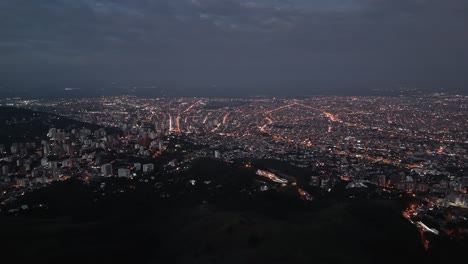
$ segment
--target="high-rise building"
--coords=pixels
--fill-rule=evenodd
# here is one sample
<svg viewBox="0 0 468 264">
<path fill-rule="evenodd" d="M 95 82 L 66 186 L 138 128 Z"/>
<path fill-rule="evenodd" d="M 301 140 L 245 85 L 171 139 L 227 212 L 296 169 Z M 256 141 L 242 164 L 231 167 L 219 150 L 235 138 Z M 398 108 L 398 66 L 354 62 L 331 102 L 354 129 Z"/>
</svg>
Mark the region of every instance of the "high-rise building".
<svg viewBox="0 0 468 264">
<path fill-rule="evenodd" d="M 154 171 L 154 164 L 148 163 L 150 164 L 144 164 L 143 167 L 143 172 L 150 172 Z"/>
<path fill-rule="evenodd" d="M 45 155 L 49 154 L 50 150 L 50 146 L 47 144 L 43 146 L 43 151 L 44 155 Z"/>
<path fill-rule="evenodd" d="M 462 186 L 468 186 L 468 176 L 465 176 L 463 177 L 461 182 Z"/>
<path fill-rule="evenodd" d="M 378 186 L 381 187 L 387 187 L 386 180 L 386 176 L 384 175 L 379 175 L 378 178 Z"/>
<path fill-rule="evenodd" d="M 322 180 L 321 178 L 321 183 L 320 187 L 324 189 L 329 188 L 329 179 L 327 178 L 323 178 Z"/>
<path fill-rule="evenodd" d="M 175 167 L 177 162 L 177 161 L 178 160 L 174 159 L 170 161 L 169 164 L 171 167 Z"/>
<path fill-rule="evenodd" d="M 130 176 L 130 170 L 126 168 L 119 168 L 118 171 L 118 177 L 122 177 L 129 178 Z"/>
<path fill-rule="evenodd" d="M 15 143 L 11 145 L 10 150 L 12 154 L 16 154 L 18 151 L 18 145 Z"/>
<path fill-rule="evenodd" d="M 58 168 L 58 161 L 49 161 L 48 163 L 48 167 L 52 169 L 54 169 Z"/>
<path fill-rule="evenodd" d="M 142 168 L 142 167 L 141 163 L 134 163 L 134 166 L 136 171 L 140 171 Z"/>
<path fill-rule="evenodd" d="M 221 158 L 221 154 L 220 151 L 216 150 L 215 149 L 214 154 L 216 159 L 217 159 Z"/>
<path fill-rule="evenodd" d="M 65 161 L 64 159 L 61 163 L 63 168 L 64 167 L 67 167 L 72 165 L 73 163 L 71 159 L 67 159 Z"/>
<path fill-rule="evenodd" d="M 162 150 L 163 148 L 163 141 L 164 140 L 160 139 L 159 138 L 158 143 L 159 150 Z"/>
<path fill-rule="evenodd" d="M 48 133 L 47 136 L 51 138 L 55 138 L 57 134 L 57 129 L 55 128 L 51 128 Z"/>
<path fill-rule="evenodd" d="M 320 181 L 320 176 L 311 176 L 310 179 L 309 185 L 310 183 L 310 185 L 315 187 L 319 187 L 321 182 Z"/>
<path fill-rule="evenodd" d="M 3 167 L 2 165 L 2 172 L 1 170 L 2 174 L 3 175 L 8 175 L 9 171 L 9 169 L 8 165 L 4 165 Z"/>
<path fill-rule="evenodd" d="M 64 151 L 68 154 L 71 154 L 71 148 L 69 144 L 63 144 L 62 146 Z"/>
<path fill-rule="evenodd" d="M 112 176 L 113 174 L 112 168 L 112 164 L 108 163 L 101 166 L 101 172 L 103 176 Z"/>
</svg>

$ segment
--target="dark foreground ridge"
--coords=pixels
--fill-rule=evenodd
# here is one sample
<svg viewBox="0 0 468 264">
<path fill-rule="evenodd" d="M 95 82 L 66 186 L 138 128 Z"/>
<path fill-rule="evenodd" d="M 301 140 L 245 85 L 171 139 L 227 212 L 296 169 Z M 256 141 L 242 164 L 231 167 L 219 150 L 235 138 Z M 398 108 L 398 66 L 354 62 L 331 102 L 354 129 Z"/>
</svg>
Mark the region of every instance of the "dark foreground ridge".
<svg viewBox="0 0 468 264">
<path fill-rule="evenodd" d="M 91 262 L 185 263 L 358 263 L 421 263 L 427 257 L 416 229 L 401 216 L 401 208 L 397 201 L 380 199 L 346 199 L 346 191 L 342 189 L 319 198 L 314 202 L 304 201 L 297 192 L 297 188 L 281 189 L 270 183 L 271 190 L 254 194 L 249 194 L 259 177 L 250 169 L 238 164 L 229 164 L 208 159 L 193 161 L 190 169 L 183 173 L 166 175 L 156 181 L 152 180 L 108 178 L 103 181 L 85 183 L 75 180 L 58 182 L 20 198 L 8 208 L 14 208 L 27 204 L 30 210 L 18 211 L 16 218 L 9 215 L 0 217 L 0 231 L 7 244 L 3 249 L 20 262 L 46 261 Z M 203 184 L 185 185 L 192 178 Z"/>
</svg>

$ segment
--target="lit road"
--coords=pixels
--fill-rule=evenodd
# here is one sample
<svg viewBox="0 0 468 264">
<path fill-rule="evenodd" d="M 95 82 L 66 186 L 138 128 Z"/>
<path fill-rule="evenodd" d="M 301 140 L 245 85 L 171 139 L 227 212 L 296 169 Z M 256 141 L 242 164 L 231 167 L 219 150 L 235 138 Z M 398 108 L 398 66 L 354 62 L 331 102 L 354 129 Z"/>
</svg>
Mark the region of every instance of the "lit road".
<svg viewBox="0 0 468 264">
<path fill-rule="evenodd" d="M 180 123 L 181 115 L 182 114 L 183 114 L 190 111 L 194 107 L 203 101 L 201 100 L 198 101 L 191 105 L 183 111 L 177 115 L 176 120 L 177 132 L 181 133 L 182 131 Z"/>
<path fill-rule="evenodd" d="M 223 124 L 226 124 L 229 116 L 230 114 L 230 112 L 229 112 L 224 116 L 223 120 Z"/>
</svg>

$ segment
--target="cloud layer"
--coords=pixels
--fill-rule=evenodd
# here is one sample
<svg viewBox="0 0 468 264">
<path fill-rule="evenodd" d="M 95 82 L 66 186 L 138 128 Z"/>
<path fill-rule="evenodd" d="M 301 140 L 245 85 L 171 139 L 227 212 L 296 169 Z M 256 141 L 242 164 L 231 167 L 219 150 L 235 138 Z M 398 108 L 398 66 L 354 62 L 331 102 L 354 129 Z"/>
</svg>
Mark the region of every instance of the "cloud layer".
<svg viewBox="0 0 468 264">
<path fill-rule="evenodd" d="M 289 85 L 297 94 L 307 94 L 319 89 L 370 89 L 402 84 L 424 87 L 450 87 L 462 89 L 468 84 L 468 33 L 468 2 L 463 0 L 332 0 L 324 1 L 302 0 L 104 0 L 2 0 L 0 6 L 0 85 L 11 87 L 26 87 L 30 89 L 76 85 L 87 87 L 105 86 L 112 83 L 131 84 L 197 86 L 216 84 L 243 87 L 260 87 L 258 93 L 275 93 Z"/>
</svg>

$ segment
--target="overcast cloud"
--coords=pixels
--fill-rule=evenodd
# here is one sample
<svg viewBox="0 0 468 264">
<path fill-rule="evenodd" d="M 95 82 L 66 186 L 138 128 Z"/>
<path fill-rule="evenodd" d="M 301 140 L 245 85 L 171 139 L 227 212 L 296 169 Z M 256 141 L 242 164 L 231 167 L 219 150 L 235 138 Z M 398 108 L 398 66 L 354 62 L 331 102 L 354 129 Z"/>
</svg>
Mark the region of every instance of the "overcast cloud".
<svg viewBox="0 0 468 264">
<path fill-rule="evenodd" d="M 315 93 L 319 91 L 359 91 L 399 85 L 434 88 L 453 88 L 466 91 L 468 83 L 468 6 L 467 0 L 323 0 L 140 0 L 1 0 L 0 6 L 0 89 L 14 89 L 47 90 L 70 86 L 88 88 L 123 86 L 127 85 L 181 87 L 181 95 L 223 94 L 220 87 L 234 87 L 239 95 L 268 94 L 282 94 L 286 90 L 298 95 Z"/>
</svg>

